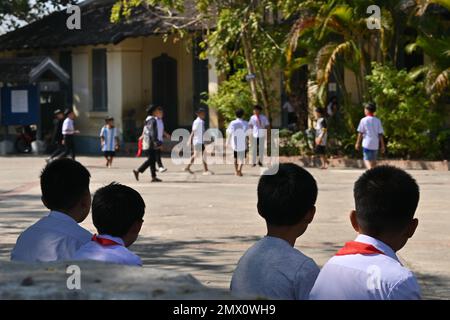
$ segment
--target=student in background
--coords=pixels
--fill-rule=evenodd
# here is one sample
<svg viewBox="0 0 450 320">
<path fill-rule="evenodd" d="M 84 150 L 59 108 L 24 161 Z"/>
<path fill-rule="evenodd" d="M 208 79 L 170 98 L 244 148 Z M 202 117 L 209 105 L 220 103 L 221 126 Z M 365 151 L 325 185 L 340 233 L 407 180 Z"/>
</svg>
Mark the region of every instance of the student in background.
<svg viewBox="0 0 450 320">
<path fill-rule="evenodd" d="M 264 157 L 266 146 L 266 131 L 269 126 L 269 122 L 266 116 L 262 114 L 262 109 L 259 105 L 255 105 L 253 109 L 253 114 L 250 119 L 248 123 L 249 127 L 253 131 L 251 144 L 252 148 L 252 166 L 256 166 L 257 160 L 258 157 L 258 165 L 263 166 L 264 161 Z"/>
<path fill-rule="evenodd" d="M 165 138 L 171 139 L 170 138 L 170 134 L 167 133 L 164 128 L 164 123 L 163 118 L 164 114 L 164 110 L 160 107 L 157 111 L 155 115 L 156 116 L 158 132 L 158 140 L 161 144 L 162 146 L 164 139 Z M 165 168 L 162 162 L 161 153 L 161 148 L 156 150 L 156 163 L 158 167 L 158 172 L 162 173 L 168 170 Z"/>
<path fill-rule="evenodd" d="M 348 242 L 323 267 L 311 292 L 310 298 L 318 300 L 399 300 L 420 299 L 420 289 L 414 274 L 399 262 L 396 252 L 403 248 L 407 242 L 413 235 L 419 222 L 414 216 L 419 200 L 419 188 L 416 182 L 409 174 L 402 170 L 391 166 L 380 166 L 365 172 L 356 182 L 354 188 L 355 210 L 350 213 L 350 221 L 358 235 L 354 241 Z"/>
<path fill-rule="evenodd" d="M 91 239 L 92 234 L 78 224 L 84 221 L 90 211 L 91 197 L 89 188 L 90 174 L 87 169 L 77 162 L 69 159 L 58 159 L 48 164 L 42 172 L 40 179 L 43 205 L 50 209 L 50 213 L 25 230 L 19 237 L 11 254 L 11 260 L 26 262 L 41 262 L 69 260 L 80 247 Z"/>
<path fill-rule="evenodd" d="M 57 156 L 63 152 L 64 147 L 62 143 L 63 139 L 62 129 L 64 120 L 64 112 L 59 109 L 58 109 L 54 111 L 55 120 L 54 118 L 54 127 L 52 137 L 52 143 L 55 147 L 55 149 L 52 153 L 49 158 L 45 159 L 47 163 L 51 161 L 57 157 L 55 156 Z"/>
<path fill-rule="evenodd" d="M 56 158 L 62 158 L 66 157 L 70 154 L 73 160 L 75 160 L 75 152 L 74 139 L 74 135 L 80 133 L 80 131 L 76 130 L 74 126 L 74 120 L 76 116 L 72 109 L 68 109 L 64 112 L 66 117 L 63 123 L 62 129 L 63 139 L 64 150 L 62 154 L 61 154 Z"/>
<path fill-rule="evenodd" d="M 210 175 L 213 173 L 207 169 L 208 167 L 206 159 L 205 147 L 204 138 L 203 136 L 205 132 L 205 122 L 204 120 L 206 116 L 206 109 L 200 108 L 196 111 L 197 117 L 194 121 L 192 125 L 192 129 L 188 144 L 193 147 L 193 153 L 190 159 L 189 164 L 183 170 L 192 174 L 191 167 L 197 157 L 201 156 L 204 170 L 203 175 Z"/>
<path fill-rule="evenodd" d="M 317 185 L 312 175 L 302 168 L 292 163 L 279 164 L 278 172 L 273 175 L 263 175 L 260 179 L 258 186 L 258 202 L 257 206 L 259 214 L 265 219 L 267 227 L 267 235 L 251 247 L 239 261 L 231 281 L 231 292 L 235 297 L 254 298 L 258 296 L 273 299 L 307 299 L 320 269 L 313 260 L 294 248 L 296 240 L 304 233 L 314 217 L 316 209 L 315 204 L 317 196 Z"/>
<path fill-rule="evenodd" d="M 162 108 L 154 105 L 150 105 L 147 109 L 147 116 L 142 135 L 143 143 L 143 150 L 147 157 L 147 159 L 138 169 L 134 169 L 133 173 L 137 182 L 139 179 L 139 174 L 150 168 L 151 178 L 151 182 L 162 182 L 162 179 L 157 178 L 156 169 L 156 157 L 157 151 L 162 147 L 162 142 L 158 140 L 158 126 L 156 118 L 156 114 Z"/>
<path fill-rule="evenodd" d="M 247 138 L 248 122 L 242 119 L 244 115 L 244 110 L 240 108 L 235 111 L 236 119 L 230 122 L 227 130 L 228 140 L 228 144 L 232 144 L 231 145 L 234 155 L 235 176 L 243 176 L 242 169 L 244 164 L 247 151 Z"/>
<path fill-rule="evenodd" d="M 327 157 L 327 149 L 326 151 L 328 132 L 328 127 L 327 122 L 325 118 L 325 110 L 322 108 L 316 108 L 315 111 L 316 122 L 315 131 L 315 147 L 314 152 L 316 156 L 320 157 L 321 163 L 321 169 L 327 169 L 328 162 Z"/>
<path fill-rule="evenodd" d="M 376 105 L 373 103 L 367 103 L 364 107 L 365 117 L 361 119 L 357 129 L 358 133 L 357 142 L 356 140 L 355 148 L 358 152 L 360 150 L 361 142 L 362 141 L 363 152 L 363 156 L 366 168 L 370 169 L 376 166 L 376 162 L 378 154 L 378 150 L 381 149 L 381 153 L 385 153 L 385 147 L 383 135 L 384 133 L 381 121 L 374 115 L 376 111 Z"/>
<path fill-rule="evenodd" d="M 117 130 L 114 125 L 114 117 L 107 117 L 105 120 L 105 124 L 102 128 L 100 132 L 101 146 L 102 151 L 106 160 L 106 167 L 111 169 L 113 160 L 115 153 L 119 148 L 119 139 Z"/>
<path fill-rule="evenodd" d="M 110 184 L 97 190 L 93 198 L 92 207 L 92 218 L 98 234 L 93 236 L 91 241 L 82 246 L 74 255 L 73 260 L 92 260 L 125 265 L 138 266 L 142 266 L 142 262 L 139 257 L 128 249 L 136 240 L 142 227 L 145 210 L 145 205 L 144 201 L 138 192 L 131 188 L 117 183 Z"/>
</svg>

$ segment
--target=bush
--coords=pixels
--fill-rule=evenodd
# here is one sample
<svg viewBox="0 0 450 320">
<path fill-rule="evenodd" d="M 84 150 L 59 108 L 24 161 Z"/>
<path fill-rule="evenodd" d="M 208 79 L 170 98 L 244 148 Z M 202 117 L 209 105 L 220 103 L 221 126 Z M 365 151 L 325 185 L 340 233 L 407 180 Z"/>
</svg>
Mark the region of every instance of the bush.
<svg viewBox="0 0 450 320">
<path fill-rule="evenodd" d="M 248 84 L 245 80 L 246 71 L 243 69 L 238 71 L 227 80 L 221 82 L 217 93 L 209 96 L 209 98 L 204 102 L 209 106 L 218 110 L 218 112 L 224 117 L 225 126 L 228 126 L 228 123 L 235 119 L 235 109 L 242 108 L 245 112 L 244 119 L 248 119 L 252 114 L 253 102 L 251 92 Z"/>
<path fill-rule="evenodd" d="M 391 66 L 383 65 L 373 62 L 371 75 L 367 76 L 370 94 L 377 105 L 377 115 L 382 121 L 387 141 L 387 147 L 389 154 L 395 157 L 416 158 L 438 158 L 442 157 L 443 146 L 449 137 L 448 131 L 443 131 L 443 116 L 436 106 L 432 105 L 431 101 L 426 92 L 423 81 L 416 80 L 413 75 L 405 70 L 398 70 Z"/>
<path fill-rule="evenodd" d="M 279 151 L 279 156 L 296 156 L 300 155 L 311 154 L 314 138 L 314 134 L 308 131 L 307 132 L 299 131 L 295 133 L 291 131 L 286 129 L 282 129 L 279 133 L 280 142 Z"/>
</svg>

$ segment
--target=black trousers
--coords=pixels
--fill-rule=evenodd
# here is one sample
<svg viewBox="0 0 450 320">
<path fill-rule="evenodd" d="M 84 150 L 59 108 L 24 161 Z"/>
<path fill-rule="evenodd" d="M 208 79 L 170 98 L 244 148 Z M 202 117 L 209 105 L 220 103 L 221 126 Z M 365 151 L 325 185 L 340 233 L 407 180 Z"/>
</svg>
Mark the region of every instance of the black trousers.
<svg viewBox="0 0 450 320">
<path fill-rule="evenodd" d="M 144 151 L 146 156 L 147 156 L 147 160 L 138 168 L 139 173 L 144 173 L 147 168 L 150 167 L 150 170 L 152 178 L 156 177 L 156 167 L 157 151 L 161 151 L 160 150 L 150 149 Z"/>
<path fill-rule="evenodd" d="M 75 155 L 74 136 L 72 135 L 65 135 L 64 138 L 64 151 L 56 158 L 62 158 L 66 157 L 70 154 L 73 160 L 75 160 Z"/>
<path fill-rule="evenodd" d="M 50 159 L 53 159 L 63 152 L 64 149 L 64 145 L 62 145 L 62 141 L 59 141 L 55 143 L 55 149 L 51 155 L 50 154 Z"/>
<path fill-rule="evenodd" d="M 155 150 L 156 154 L 156 162 L 159 168 L 160 168 L 164 167 L 162 163 L 161 154 L 161 149 L 157 149 L 159 150 Z"/>
</svg>

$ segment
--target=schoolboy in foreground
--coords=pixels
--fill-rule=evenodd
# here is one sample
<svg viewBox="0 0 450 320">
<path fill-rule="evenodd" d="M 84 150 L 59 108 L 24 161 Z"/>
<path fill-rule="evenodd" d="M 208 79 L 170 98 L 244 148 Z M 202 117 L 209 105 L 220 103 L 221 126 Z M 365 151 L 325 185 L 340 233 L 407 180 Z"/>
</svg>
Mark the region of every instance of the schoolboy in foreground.
<svg viewBox="0 0 450 320">
<path fill-rule="evenodd" d="M 419 201 L 419 188 L 415 180 L 408 174 L 402 170 L 389 166 L 381 166 L 365 172 L 356 182 L 354 188 L 354 194 L 356 210 L 351 212 L 350 219 L 353 227 L 358 234 L 356 241 L 349 242 L 330 259 L 322 269 L 311 292 L 310 299 L 355 300 L 395 300 L 420 299 L 420 289 L 413 273 L 402 265 L 395 253 L 402 248 L 413 235 L 418 225 L 418 220 L 413 217 Z"/>
<path fill-rule="evenodd" d="M 47 165 L 42 172 L 40 179 L 42 194 L 42 202 L 50 211 L 49 215 L 43 218 L 25 230 L 18 238 L 11 255 L 11 260 L 26 262 L 41 262 L 69 260 L 80 247 L 91 239 L 92 234 L 78 225 L 87 217 L 90 210 L 91 202 L 91 196 L 89 188 L 90 174 L 86 168 L 76 161 L 69 159 L 58 159 Z"/>
<path fill-rule="evenodd" d="M 92 206 L 92 213 L 93 223 L 98 231 L 98 235 L 94 235 L 91 241 L 82 246 L 75 254 L 73 260 L 93 260 L 125 265 L 143 266 L 140 258 L 129 250 L 127 248 L 133 244 L 136 240 L 142 227 L 145 210 L 145 205 L 144 201 L 138 192 L 131 188 L 117 183 L 113 183 L 97 190 L 94 196 Z"/>
<path fill-rule="evenodd" d="M 313 260 L 294 248 L 296 239 L 302 235 L 312 221 L 315 213 L 315 204 L 317 196 L 317 185 L 312 175 L 302 168 L 292 163 L 279 164 L 279 171 L 273 175 L 263 175 L 260 179 L 258 186 L 258 202 L 257 206 L 259 214 L 266 220 L 267 228 L 267 235 L 251 247 L 240 260 L 233 275 L 231 283 L 231 293 L 237 297 L 252 297 L 259 296 L 274 299 L 307 299 L 319 271 L 318 267 Z"/>
</svg>

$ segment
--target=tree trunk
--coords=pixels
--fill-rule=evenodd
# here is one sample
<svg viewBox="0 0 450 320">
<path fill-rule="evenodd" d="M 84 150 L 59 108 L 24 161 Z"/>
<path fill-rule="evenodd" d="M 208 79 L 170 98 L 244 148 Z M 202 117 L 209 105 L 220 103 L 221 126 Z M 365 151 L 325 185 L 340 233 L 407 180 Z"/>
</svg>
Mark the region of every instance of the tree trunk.
<svg viewBox="0 0 450 320">
<path fill-rule="evenodd" d="M 253 75 L 256 76 L 256 72 L 251 53 L 251 47 L 248 40 L 246 30 L 244 30 L 242 36 L 241 41 L 243 46 L 245 59 L 248 72 Z M 257 89 L 256 86 L 256 78 L 250 78 L 249 81 L 252 97 L 255 103 L 259 102 Z"/>
</svg>

